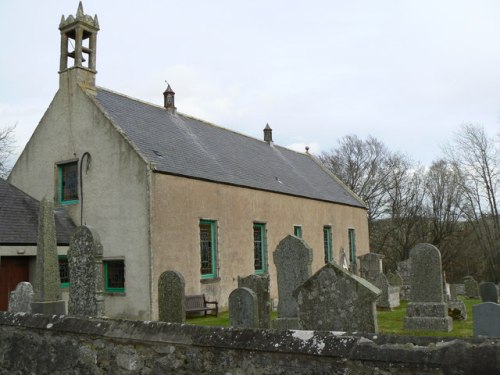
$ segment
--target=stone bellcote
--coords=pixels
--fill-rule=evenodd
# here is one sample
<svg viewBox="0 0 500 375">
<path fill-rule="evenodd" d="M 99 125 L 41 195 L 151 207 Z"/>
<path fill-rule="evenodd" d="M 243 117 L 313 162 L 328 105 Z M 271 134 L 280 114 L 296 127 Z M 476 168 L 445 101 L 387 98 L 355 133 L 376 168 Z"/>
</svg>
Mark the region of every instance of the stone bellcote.
<svg viewBox="0 0 500 375">
<path fill-rule="evenodd" d="M 272 130 L 268 123 L 266 126 L 263 131 L 264 133 L 264 141 L 268 143 L 272 144 L 273 141 L 272 136 Z"/>
<path fill-rule="evenodd" d="M 90 88 L 95 88 L 96 60 L 96 51 L 97 33 L 99 29 L 99 25 L 97 15 L 93 17 L 84 14 L 82 4 L 80 1 L 77 11 L 76 16 L 70 15 L 67 17 L 62 16 L 59 28 L 61 35 L 60 66 L 60 87 L 72 81 L 85 87 Z"/>
</svg>

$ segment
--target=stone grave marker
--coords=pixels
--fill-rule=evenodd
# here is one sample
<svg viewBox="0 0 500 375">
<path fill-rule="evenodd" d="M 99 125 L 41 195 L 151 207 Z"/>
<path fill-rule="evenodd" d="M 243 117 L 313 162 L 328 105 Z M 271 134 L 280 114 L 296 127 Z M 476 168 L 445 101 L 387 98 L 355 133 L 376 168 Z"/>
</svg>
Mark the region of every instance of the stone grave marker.
<svg viewBox="0 0 500 375">
<path fill-rule="evenodd" d="M 452 328 L 452 320 L 448 315 L 448 307 L 444 300 L 442 279 L 441 256 L 439 250 L 431 244 L 421 243 L 412 248 L 410 252 L 411 269 L 410 280 L 411 284 L 410 293 L 410 302 L 407 307 L 407 315 L 404 320 L 404 328 L 408 330 L 427 330 L 444 331 L 449 332 Z"/>
<path fill-rule="evenodd" d="M 397 262 L 397 268 L 396 273 L 401 277 L 402 281 L 402 285 L 400 291 L 400 300 L 409 300 L 410 294 L 410 282 L 411 266 L 410 259 L 403 261 Z"/>
<path fill-rule="evenodd" d="M 269 275 L 250 275 L 246 277 L 238 277 L 238 287 L 245 287 L 251 289 L 256 294 L 257 298 L 258 312 L 259 324 L 259 328 L 266 329 L 270 328 L 271 320 L 271 313 L 272 305 L 271 307 L 270 288 L 270 279 Z"/>
<path fill-rule="evenodd" d="M 379 289 L 380 289 L 381 293 L 380 297 L 376 300 L 376 306 L 383 309 L 387 309 L 391 310 L 394 308 L 399 307 L 400 303 L 400 287 L 391 285 L 388 281 L 386 276 L 382 273 L 378 273 L 378 274 L 371 277 L 367 280 Z"/>
<path fill-rule="evenodd" d="M 402 287 L 403 283 L 402 277 L 397 274 L 389 271 L 386 276 L 388 281 L 390 285 L 395 286 Z"/>
<path fill-rule="evenodd" d="M 278 296 L 279 300 L 278 305 L 278 318 L 273 323 L 273 327 L 280 329 L 285 329 L 298 328 L 298 308 L 296 299 L 293 296 L 293 291 L 312 275 L 311 267 L 313 256 L 313 250 L 306 244 L 304 240 L 294 236 L 289 235 L 281 240 L 273 254 L 273 258 L 277 273 Z"/>
<path fill-rule="evenodd" d="M 71 238 L 70 245 L 68 252 L 68 262 L 70 279 L 68 311 L 69 315 L 92 317 L 104 316 L 104 310 L 103 283 L 102 264 L 103 248 L 98 233 L 92 228 L 88 226 L 79 226 L 75 231 Z"/>
<path fill-rule="evenodd" d="M 32 285 L 28 282 L 21 282 L 17 285 L 15 290 L 11 292 L 9 300 L 8 311 L 14 313 L 18 313 L 22 312 L 27 313 L 32 313 L 31 303 L 33 302 L 33 297 L 34 293 Z"/>
<path fill-rule="evenodd" d="M 258 317 L 257 296 L 250 288 L 241 287 L 233 290 L 229 296 L 229 310 L 230 324 L 232 327 L 245 328 L 257 328 L 259 324 Z"/>
<path fill-rule="evenodd" d="M 382 261 L 385 255 L 373 253 L 368 253 L 357 257 L 360 261 L 360 276 L 368 280 L 378 275 L 379 274 L 383 273 Z"/>
<path fill-rule="evenodd" d="M 294 291 L 297 298 L 299 310 L 299 318 L 301 329 L 312 330 L 359 332 L 370 332 L 374 333 L 378 331 L 375 302 L 382 291 L 364 279 L 346 271 L 338 265 L 329 263 L 324 266 Z"/>
<path fill-rule="evenodd" d="M 474 336 L 481 336 L 500 337 L 500 304 L 492 302 L 487 302 L 483 303 L 477 304 L 472 307 L 473 317 L 473 328 Z"/>
<path fill-rule="evenodd" d="M 479 289 L 477 281 L 472 277 L 474 276 L 467 276 L 465 277 L 464 278 L 464 282 L 465 294 L 467 298 L 475 299 L 479 298 Z"/>
<path fill-rule="evenodd" d="M 59 267 L 55 226 L 53 203 L 44 198 L 40 203 L 40 207 L 38 228 L 37 251 L 34 281 L 33 285 L 34 289 L 34 295 L 31 307 L 33 313 L 54 314 L 61 315 L 66 313 L 66 305 L 61 293 Z"/>
<path fill-rule="evenodd" d="M 159 279 L 158 284 L 159 321 L 178 323 L 185 323 L 185 280 L 181 273 L 170 270 L 162 273 Z"/>
<path fill-rule="evenodd" d="M 480 295 L 482 302 L 489 302 L 498 303 L 498 292 L 495 283 L 491 282 L 481 282 L 479 285 L 479 289 Z"/>
</svg>

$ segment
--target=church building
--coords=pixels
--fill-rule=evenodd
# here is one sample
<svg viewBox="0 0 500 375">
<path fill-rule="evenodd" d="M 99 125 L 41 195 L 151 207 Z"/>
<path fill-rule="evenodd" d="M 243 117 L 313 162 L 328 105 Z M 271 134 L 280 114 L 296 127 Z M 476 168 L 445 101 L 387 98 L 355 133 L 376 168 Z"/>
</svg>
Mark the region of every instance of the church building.
<svg viewBox="0 0 500 375">
<path fill-rule="evenodd" d="M 277 298 L 276 274 L 272 254 L 280 240 L 290 234 L 303 238 L 313 249 L 313 272 L 329 261 L 339 262 L 342 250 L 353 268 L 358 256 L 369 252 L 367 212 L 365 204 L 311 154 L 296 152 L 274 144 L 271 127 L 265 126 L 262 139 L 256 139 L 187 115 L 176 109 L 174 92 L 169 85 L 163 94 L 164 106 L 154 105 L 96 85 L 98 18 L 85 15 L 81 3 L 75 16 L 62 17 L 60 24 L 60 51 L 59 88 L 9 176 L 9 182 L 35 199 L 52 198 L 56 209 L 64 210 L 76 225 L 86 224 L 98 232 L 103 245 L 105 306 L 107 316 L 149 320 L 158 319 L 158 278 L 165 270 L 176 270 L 184 276 L 187 294 L 205 293 L 210 300 L 217 300 L 224 309 L 230 293 L 237 285 L 238 276 L 253 274 L 269 274 L 271 279 L 271 297 Z M 106 59 L 106 51 L 99 51 L 99 55 Z"/>
</svg>

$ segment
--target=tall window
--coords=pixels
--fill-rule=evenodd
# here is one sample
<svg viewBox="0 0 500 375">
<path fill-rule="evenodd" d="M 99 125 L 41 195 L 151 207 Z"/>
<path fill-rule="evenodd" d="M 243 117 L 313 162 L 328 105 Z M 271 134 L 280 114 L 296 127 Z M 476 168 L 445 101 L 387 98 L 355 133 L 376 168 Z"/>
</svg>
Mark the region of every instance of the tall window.
<svg viewBox="0 0 500 375">
<path fill-rule="evenodd" d="M 329 226 L 324 226 L 323 230 L 324 246 L 324 259 L 325 263 L 329 263 L 333 261 L 332 254 L 332 236 L 331 227 Z"/>
<path fill-rule="evenodd" d="M 108 260 L 104 262 L 105 284 L 105 292 L 116 292 L 121 293 L 125 292 L 125 269 L 124 260 Z"/>
<path fill-rule="evenodd" d="M 59 204 L 71 204 L 78 203 L 78 166 L 77 162 L 72 162 L 70 163 L 62 164 L 58 166 L 59 177 L 58 181 L 59 185 Z"/>
<path fill-rule="evenodd" d="M 65 288 L 69 287 L 70 278 L 69 277 L 69 270 L 68 259 L 66 255 L 61 255 L 58 257 L 59 265 L 59 269 L 61 288 Z"/>
<path fill-rule="evenodd" d="M 199 225 L 200 229 L 200 244 L 201 266 L 201 278 L 203 279 L 216 277 L 216 255 L 217 251 L 216 232 L 216 221 L 201 220 Z"/>
<path fill-rule="evenodd" d="M 302 227 L 298 225 L 295 225 L 294 228 L 294 235 L 297 237 L 302 238 Z"/>
<path fill-rule="evenodd" d="M 265 232 L 265 224 L 259 223 L 254 223 L 253 227 L 254 243 L 254 266 L 256 274 L 261 274 L 266 272 L 266 255 Z"/>
<path fill-rule="evenodd" d="M 355 233 L 355 229 L 350 228 L 349 230 L 348 228 L 349 249 L 349 259 L 351 264 L 355 263 L 356 261 L 356 244 Z"/>
</svg>

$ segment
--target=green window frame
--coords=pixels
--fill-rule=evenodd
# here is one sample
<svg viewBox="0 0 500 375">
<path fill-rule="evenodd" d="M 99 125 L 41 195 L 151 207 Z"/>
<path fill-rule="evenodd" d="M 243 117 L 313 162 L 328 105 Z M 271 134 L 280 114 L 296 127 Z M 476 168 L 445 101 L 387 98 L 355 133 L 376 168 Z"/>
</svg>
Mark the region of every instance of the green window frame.
<svg viewBox="0 0 500 375">
<path fill-rule="evenodd" d="M 105 292 L 116 293 L 125 293 L 125 260 L 106 260 L 103 262 L 104 268 L 104 288 Z"/>
<path fill-rule="evenodd" d="M 351 228 L 348 229 L 349 250 L 349 259 L 351 264 L 355 263 L 356 261 L 356 240 L 355 229 Z"/>
<path fill-rule="evenodd" d="M 60 284 L 61 288 L 68 288 L 70 284 L 69 266 L 68 259 L 66 255 L 59 255 L 58 258 L 59 266 Z"/>
<path fill-rule="evenodd" d="M 297 237 L 302 238 L 302 227 L 299 225 L 294 225 L 294 235 Z"/>
<path fill-rule="evenodd" d="M 266 271 L 266 237 L 265 224 L 261 223 L 253 223 L 254 248 L 254 268 L 256 274 L 264 274 Z"/>
<path fill-rule="evenodd" d="M 76 162 L 72 162 L 58 165 L 58 191 L 59 203 L 60 205 L 75 204 L 79 202 L 78 193 L 78 162 L 74 161 Z"/>
<path fill-rule="evenodd" d="M 217 253 L 217 230 L 216 232 L 217 222 L 212 220 L 200 220 L 199 226 L 200 240 L 200 273 L 202 279 L 208 279 L 217 277 L 217 269 L 216 265 Z"/>
<path fill-rule="evenodd" d="M 332 252 L 332 231 L 331 226 L 324 226 L 323 229 L 324 249 L 324 259 L 326 265 L 326 263 L 330 263 L 333 261 Z"/>
</svg>

